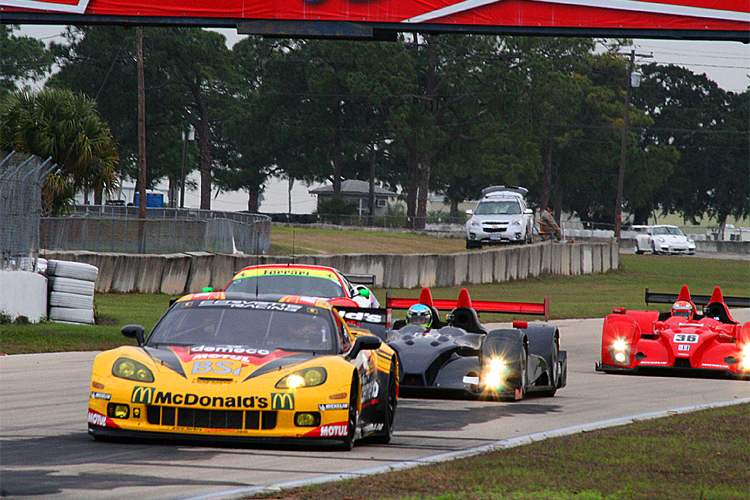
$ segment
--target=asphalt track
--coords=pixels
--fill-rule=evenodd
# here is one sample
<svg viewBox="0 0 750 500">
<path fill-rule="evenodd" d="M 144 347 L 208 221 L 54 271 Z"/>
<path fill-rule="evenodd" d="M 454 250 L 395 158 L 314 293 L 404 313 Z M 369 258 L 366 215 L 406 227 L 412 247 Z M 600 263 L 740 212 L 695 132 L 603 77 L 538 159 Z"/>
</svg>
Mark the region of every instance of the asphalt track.
<svg viewBox="0 0 750 500">
<path fill-rule="evenodd" d="M 93 353 L 70 353 L 8 356 L 0 358 L 0 494 L 3 498 L 92 500 L 129 498 L 198 500 L 242 498 L 265 488 L 276 488 L 354 476 L 474 453 L 493 447 L 511 446 L 550 436 L 625 423 L 635 419 L 651 418 L 694 409 L 750 400 L 750 382 L 737 380 L 609 375 L 596 372 L 602 319 L 553 321 L 560 328 L 562 348 L 568 350 L 568 386 L 560 390 L 554 398 L 534 398 L 514 403 L 416 399 L 402 399 L 398 409 L 395 437 L 390 445 L 359 444 L 350 452 L 280 448 L 179 446 L 159 444 L 99 443 L 86 434 L 86 412 Z M 732 311 L 737 320 L 750 321 L 750 310 Z"/>
</svg>

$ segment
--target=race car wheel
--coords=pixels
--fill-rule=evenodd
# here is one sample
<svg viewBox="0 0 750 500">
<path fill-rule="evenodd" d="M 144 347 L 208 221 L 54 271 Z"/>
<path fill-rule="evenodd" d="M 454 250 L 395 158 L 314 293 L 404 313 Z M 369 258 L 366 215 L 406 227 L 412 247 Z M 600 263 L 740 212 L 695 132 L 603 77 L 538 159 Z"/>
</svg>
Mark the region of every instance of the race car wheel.
<svg viewBox="0 0 750 500">
<path fill-rule="evenodd" d="M 392 440 L 395 419 L 395 415 L 398 399 L 398 389 L 396 363 L 395 358 L 392 362 L 388 380 L 388 384 L 386 405 L 384 414 L 383 429 L 383 433 L 373 437 L 372 442 L 380 444 L 387 444 Z"/>
<path fill-rule="evenodd" d="M 548 372 L 548 376 L 551 389 L 538 393 L 543 396 L 553 397 L 556 393 L 560 380 L 559 357 L 559 341 L 556 337 L 552 343 L 551 360 Z"/>
<path fill-rule="evenodd" d="M 518 384 L 514 398 L 514 400 L 523 400 L 526 393 L 527 381 L 528 354 L 525 348 L 522 348 L 520 353 L 519 362 L 520 366 L 518 371 L 519 375 L 519 379 Z"/>
<path fill-rule="evenodd" d="M 350 392 L 350 396 L 348 418 L 348 430 L 347 435 L 344 439 L 340 448 L 343 451 L 350 451 L 353 449 L 357 424 L 357 414 L 359 394 L 359 390 L 357 376 L 356 372 L 353 376 Z"/>
</svg>

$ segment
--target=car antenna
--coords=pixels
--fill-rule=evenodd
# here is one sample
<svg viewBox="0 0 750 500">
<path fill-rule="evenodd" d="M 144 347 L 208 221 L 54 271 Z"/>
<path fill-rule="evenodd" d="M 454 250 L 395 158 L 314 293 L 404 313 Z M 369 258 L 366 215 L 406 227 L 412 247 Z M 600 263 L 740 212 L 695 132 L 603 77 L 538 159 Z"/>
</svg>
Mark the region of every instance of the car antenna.
<svg viewBox="0 0 750 500">
<path fill-rule="evenodd" d="M 259 278 L 260 278 L 258 270 L 259 262 L 259 252 L 257 252 L 256 255 L 256 271 L 255 292 L 256 299 L 257 300 L 259 293 Z M 260 241 L 260 229 L 258 232 L 258 241 Z"/>
</svg>

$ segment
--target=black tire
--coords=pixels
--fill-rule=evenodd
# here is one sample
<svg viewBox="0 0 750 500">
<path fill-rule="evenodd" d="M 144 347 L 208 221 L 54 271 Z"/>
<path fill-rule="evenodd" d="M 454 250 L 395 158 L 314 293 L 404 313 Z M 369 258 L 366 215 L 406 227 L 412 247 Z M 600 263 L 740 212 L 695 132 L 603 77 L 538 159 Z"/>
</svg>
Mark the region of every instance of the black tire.
<svg viewBox="0 0 750 500">
<path fill-rule="evenodd" d="M 398 399 L 398 374 L 396 365 L 397 361 L 393 358 L 388 379 L 387 397 L 385 408 L 383 426 L 383 433 L 372 437 L 372 442 L 379 444 L 389 444 L 392 438 L 395 420 L 395 416 Z"/>
<path fill-rule="evenodd" d="M 549 390 L 541 391 L 539 394 L 543 396 L 552 397 L 555 395 L 558 387 L 561 375 L 559 364 L 559 342 L 558 338 L 555 338 L 552 345 L 551 361 L 548 373 L 548 377 L 551 387 Z"/>
<path fill-rule="evenodd" d="M 466 239 L 466 249 L 482 248 L 481 247 L 481 242 L 474 241 Z"/>
<path fill-rule="evenodd" d="M 519 377 L 518 384 L 515 389 L 520 392 L 520 396 L 515 396 L 513 401 L 518 401 L 523 400 L 526 394 L 527 384 L 528 362 L 528 354 L 525 348 L 522 348 L 519 359 Z"/>
<path fill-rule="evenodd" d="M 353 375 L 350 392 L 350 396 L 348 418 L 348 426 L 347 435 L 344 439 L 339 449 L 343 451 L 349 451 L 353 450 L 356 431 L 357 419 L 357 411 L 359 395 L 359 390 L 357 374 Z"/>
</svg>

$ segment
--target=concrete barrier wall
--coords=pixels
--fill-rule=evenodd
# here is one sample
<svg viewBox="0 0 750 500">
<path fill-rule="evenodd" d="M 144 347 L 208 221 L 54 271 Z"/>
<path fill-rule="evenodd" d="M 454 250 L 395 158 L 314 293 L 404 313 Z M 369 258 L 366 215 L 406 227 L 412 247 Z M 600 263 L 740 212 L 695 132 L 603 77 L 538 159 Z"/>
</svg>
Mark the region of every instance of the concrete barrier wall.
<svg viewBox="0 0 750 500">
<path fill-rule="evenodd" d="M 523 246 L 506 246 L 446 255 L 427 254 L 385 255 L 352 254 L 336 255 L 309 255 L 295 256 L 294 263 L 320 265 L 334 267 L 346 273 L 374 274 L 376 286 L 382 288 L 449 287 L 465 284 L 475 284 L 510 281 L 543 274 L 576 275 L 606 272 L 619 266 L 619 247 L 615 239 L 602 242 L 566 243 L 558 244 L 549 242 Z M 160 293 L 175 295 L 201 291 L 204 287 L 223 288 L 237 271 L 250 265 L 292 262 L 290 256 L 260 256 L 217 254 L 202 252 L 189 252 L 176 254 L 148 255 L 45 250 L 41 252 L 44 258 L 88 263 L 99 267 L 96 292 L 127 292 Z"/>
<path fill-rule="evenodd" d="M 14 321 L 21 316 L 25 316 L 32 324 L 47 318 L 47 278 L 37 273 L 21 271 L 0 271 L 0 312 Z"/>
</svg>

